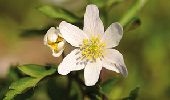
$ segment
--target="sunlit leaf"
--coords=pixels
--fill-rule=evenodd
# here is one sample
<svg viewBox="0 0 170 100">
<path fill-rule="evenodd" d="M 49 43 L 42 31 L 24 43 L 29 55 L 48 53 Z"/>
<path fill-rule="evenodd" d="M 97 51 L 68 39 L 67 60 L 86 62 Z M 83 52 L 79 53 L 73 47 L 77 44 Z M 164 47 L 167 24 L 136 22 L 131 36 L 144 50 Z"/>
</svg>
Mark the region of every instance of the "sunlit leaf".
<svg viewBox="0 0 170 100">
<path fill-rule="evenodd" d="M 7 93 L 5 98 L 3 99 L 6 100 L 10 100 L 16 96 L 18 94 L 20 94 L 25 90 L 29 88 L 33 87 L 38 83 L 39 79 L 37 79 L 30 77 L 26 77 L 24 78 L 17 80 L 19 81 L 13 82 L 9 88 L 10 89 Z"/>
<path fill-rule="evenodd" d="M 47 75 L 51 73 L 54 73 L 55 71 L 56 70 L 52 68 L 51 70 L 46 70 L 45 67 L 39 65 L 29 64 L 27 65 L 23 65 L 18 67 L 19 69 L 20 70 L 24 73 L 32 77 L 37 77 L 37 78 L 46 76 Z"/>
<path fill-rule="evenodd" d="M 59 8 L 55 8 L 51 6 L 42 6 L 38 8 L 39 11 L 47 16 L 51 18 L 58 19 L 63 19 L 69 22 L 75 23 L 76 22 L 80 19 L 79 18 L 70 12 L 64 9 L 57 7 Z"/>
<path fill-rule="evenodd" d="M 28 77 L 22 78 L 20 79 L 15 82 L 14 82 L 10 85 L 9 90 L 6 94 L 4 100 L 10 100 L 12 99 L 19 94 L 21 94 L 27 90 L 31 88 L 36 86 L 39 81 L 45 77 L 54 73 L 55 73 L 56 69 L 55 68 L 51 68 L 47 70 L 43 67 L 44 66 L 29 64 L 31 65 L 24 65 L 19 67 L 19 71 L 20 70 L 24 73 L 32 77 Z"/>
</svg>

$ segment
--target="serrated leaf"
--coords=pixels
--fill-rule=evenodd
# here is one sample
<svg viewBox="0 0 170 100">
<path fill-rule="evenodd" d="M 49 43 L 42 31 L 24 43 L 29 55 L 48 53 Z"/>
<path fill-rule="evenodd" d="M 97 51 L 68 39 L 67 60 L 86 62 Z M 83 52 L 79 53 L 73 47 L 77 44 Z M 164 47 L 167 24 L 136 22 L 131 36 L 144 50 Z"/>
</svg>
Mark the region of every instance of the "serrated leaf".
<svg viewBox="0 0 170 100">
<path fill-rule="evenodd" d="M 110 79 L 105 82 L 101 85 L 101 91 L 105 93 L 103 94 L 107 94 L 113 89 L 110 87 L 113 87 L 115 83 L 116 83 L 118 79 L 117 78 L 113 78 L 111 79 Z"/>
<path fill-rule="evenodd" d="M 74 23 L 78 21 L 79 19 L 79 18 L 70 12 L 64 9 L 60 8 L 59 7 L 55 9 L 54 7 L 50 6 L 49 6 L 45 5 L 47 6 L 42 6 L 38 8 L 39 11 L 49 17 L 56 19 L 63 19 L 69 22 Z"/>
<path fill-rule="evenodd" d="M 11 89 L 15 89 L 19 91 L 22 91 L 23 88 L 28 87 L 26 88 L 32 87 L 36 85 L 37 81 L 40 81 L 38 79 L 30 77 L 26 77 L 21 79 L 20 79 L 17 81 L 11 84 L 12 85 L 8 88 Z"/>
<path fill-rule="evenodd" d="M 11 90 L 9 90 L 6 95 L 6 97 L 2 100 L 9 100 L 13 99 L 16 95 L 20 93 L 19 91 Z"/>
<path fill-rule="evenodd" d="M 19 94 L 21 94 L 25 91 L 33 87 L 35 87 L 40 80 L 49 75 L 54 74 L 56 70 L 55 68 L 51 68 L 47 70 L 43 67 L 39 65 L 34 65 L 30 64 L 28 65 L 24 65 L 19 67 L 19 71 L 20 70 L 24 73 L 32 77 L 27 77 L 20 79 L 15 82 L 12 83 L 9 88 L 10 89 L 6 94 L 4 99 L 2 100 L 10 100 L 12 99 Z"/>
<path fill-rule="evenodd" d="M 6 100 L 10 100 L 16 96 L 17 94 L 21 94 L 23 91 L 27 89 L 35 86 L 39 81 L 39 79 L 37 79 L 30 77 L 26 77 L 22 79 L 20 79 L 17 81 L 11 84 L 12 85 L 8 88 L 10 89 L 7 93 L 5 98 L 3 99 Z"/>
<path fill-rule="evenodd" d="M 51 74 L 49 73 L 54 73 L 56 69 L 52 68 L 50 70 L 46 70 L 45 67 L 39 65 L 29 64 L 27 65 L 23 65 L 18 67 L 19 69 L 20 70 L 27 75 L 31 76 L 32 77 L 44 77 L 46 75 Z"/>
</svg>

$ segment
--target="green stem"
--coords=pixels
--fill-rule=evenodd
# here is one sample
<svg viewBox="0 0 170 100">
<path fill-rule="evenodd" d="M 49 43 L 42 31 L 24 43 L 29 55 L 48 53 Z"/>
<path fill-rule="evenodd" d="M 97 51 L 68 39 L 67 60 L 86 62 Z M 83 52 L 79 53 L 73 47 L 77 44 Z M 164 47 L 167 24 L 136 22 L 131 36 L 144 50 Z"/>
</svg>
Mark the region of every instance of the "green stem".
<svg viewBox="0 0 170 100">
<path fill-rule="evenodd" d="M 144 5 L 147 1 L 148 0 L 136 0 L 136 1 L 133 5 L 127 12 L 128 13 L 124 13 L 126 14 L 121 18 L 119 22 L 120 22 L 122 26 L 126 26 L 136 15 Z"/>
</svg>

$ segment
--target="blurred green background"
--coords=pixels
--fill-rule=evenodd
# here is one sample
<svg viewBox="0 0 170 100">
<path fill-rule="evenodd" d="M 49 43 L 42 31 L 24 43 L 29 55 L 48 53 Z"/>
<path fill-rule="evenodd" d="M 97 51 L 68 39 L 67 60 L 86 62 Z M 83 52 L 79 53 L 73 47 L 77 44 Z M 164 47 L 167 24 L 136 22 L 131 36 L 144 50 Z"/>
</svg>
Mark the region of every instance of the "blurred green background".
<svg viewBox="0 0 170 100">
<path fill-rule="evenodd" d="M 127 78 L 121 80 L 112 87 L 112 91 L 108 95 L 111 100 L 128 96 L 129 92 L 139 85 L 140 88 L 138 100 L 169 100 L 170 98 L 170 39 L 170 0 L 148 0 L 148 1 L 142 10 L 138 14 L 141 21 L 141 25 L 137 29 L 129 31 L 125 31 L 122 39 L 119 46 L 115 47 L 124 55 L 125 62 L 127 66 L 129 74 Z M 41 5 L 47 5 L 45 4 L 61 7 L 70 11 L 78 15 L 83 15 L 85 8 L 88 2 L 84 0 L 0 0 L 0 75 L 2 80 L 6 78 L 7 70 L 11 64 L 24 64 L 33 63 L 37 64 L 56 63 L 60 62 L 61 58 L 55 59 L 57 58 L 52 57 L 51 52 L 47 47 L 43 45 L 43 35 L 27 36 L 22 35 L 24 30 L 31 29 L 38 29 L 40 30 L 46 28 L 46 26 L 57 25 L 60 20 L 56 20 L 49 18 L 38 11 L 36 8 Z M 131 5 L 133 0 L 124 0 L 119 4 L 115 5 L 110 9 L 112 13 L 108 20 L 110 24 L 113 22 L 118 21 Z M 48 96 L 44 96 L 40 99 L 48 100 Z M 4 83 L 0 79 L 0 85 L 3 86 L 1 83 Z M 42 34 L 46 34 L 43 31 Z"/>
</svg>

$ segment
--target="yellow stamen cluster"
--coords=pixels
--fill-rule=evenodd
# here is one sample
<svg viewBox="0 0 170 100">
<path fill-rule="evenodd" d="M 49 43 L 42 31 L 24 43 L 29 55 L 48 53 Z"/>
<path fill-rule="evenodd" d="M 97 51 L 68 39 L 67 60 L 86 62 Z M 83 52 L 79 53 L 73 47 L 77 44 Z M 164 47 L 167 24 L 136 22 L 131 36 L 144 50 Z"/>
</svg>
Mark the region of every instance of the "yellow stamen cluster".
<svg viewBox="0 0 170 100">
<path fill-rule="evenodd" d="M 59 52 L 58 49 L 58 44 L 64 40 L 62 37 L 58 36 L 58 37 L 55 42 L 51 42 L 48 38 L 48 45 L 51 46 L 52 50 L 53 48 L 56 53 Z"/>
<path fill-rule="evenodd" d="M 81 52 L 84 59 L 85 57 L 87 60 L 94 61 L 97 59 L 95 58 L 101 58 L 103 55 L 105 44 L 100 42 L 99 38 L 97 37 L 93 37 L 90 39 L 84 39 L 83 41 L 83 45 L 79 48 L 83 51 Z"/>
</svg>

